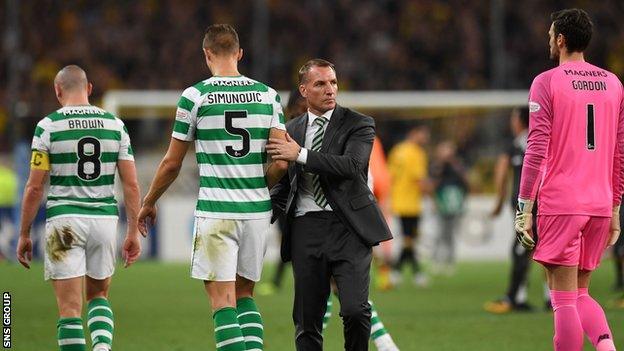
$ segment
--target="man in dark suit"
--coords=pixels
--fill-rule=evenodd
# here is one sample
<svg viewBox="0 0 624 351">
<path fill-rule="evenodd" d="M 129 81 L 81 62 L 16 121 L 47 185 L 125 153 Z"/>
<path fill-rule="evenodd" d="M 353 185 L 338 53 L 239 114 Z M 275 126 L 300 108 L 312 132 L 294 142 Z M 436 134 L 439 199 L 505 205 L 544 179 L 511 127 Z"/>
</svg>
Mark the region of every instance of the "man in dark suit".
<svg viewBox="0 0 624 351">
<path fill-rule="evenodd" d="M 369 275 L 373 246 L 392 237 L 382 214 L 367 184 L 368 163 L 375 134 L 373 119 L 336 104 L 337 80 L 334 65 L 325 60 L 313 59 L 304 64 L 299 71 L 299 89 L 307 104 L 309 111 L 287 123 L 287 140 L 270 140 L 266 150 L 274 159 L 290 161 L 288 173 L 271 191 L 275 214 L 284 213 L 290 230 L 282 239 L 282 259 L 286 261 L 292 259 L 295 282 L 295 296 L 293 315 L 296 331 L 295 341 L 298 351 L 322 350 L 322 320 L 330 290 L 330 276 L 336 281 L 340 303 L 340 314 L 343 319 L 346 350 L 368 350 L 368 341 L 370 334 Z"/>
</svg>

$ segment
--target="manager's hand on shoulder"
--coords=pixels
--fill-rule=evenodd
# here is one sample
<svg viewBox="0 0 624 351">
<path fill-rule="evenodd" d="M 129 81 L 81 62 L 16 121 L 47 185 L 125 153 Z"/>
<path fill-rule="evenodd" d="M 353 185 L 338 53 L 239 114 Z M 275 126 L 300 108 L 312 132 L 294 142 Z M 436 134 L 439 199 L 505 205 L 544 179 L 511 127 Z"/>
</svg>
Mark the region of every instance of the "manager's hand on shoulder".
<svg viewBox="0 0 624 351">
<path fill-rule="evenodd" d="M 275 160 L 283 160 L 292 162 L 296 160 L 299 154 L 301 147 L 297 142 L 292 139 L 288 133 L 286 135 L 286 139 L 273 138 L 269 138 L 269 142 L 266 147 L 267 153 Z"/>
</svg>

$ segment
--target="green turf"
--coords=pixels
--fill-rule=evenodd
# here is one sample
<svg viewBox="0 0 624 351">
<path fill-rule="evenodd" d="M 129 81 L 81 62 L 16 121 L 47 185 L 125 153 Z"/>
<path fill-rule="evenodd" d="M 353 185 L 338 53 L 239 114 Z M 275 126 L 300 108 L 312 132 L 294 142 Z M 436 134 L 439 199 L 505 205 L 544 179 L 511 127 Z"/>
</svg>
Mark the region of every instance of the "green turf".
<svg viewBox="0 0 624 351">
<path fill-rule="evenodd" d="M 460 265 L 455 277 L 442 277 L 434 279 L 429 289 L 415 289 L 407 279 L 401 287 L 389 292 L 373 291 L 372 296 L 382 319 L 401 350 L 497 350 L 551 350 L 552 326 L 551 314 L 543 312 L 497 316 L 487 314 L 481 309 L 484 301 L 499 296 L 504 288 L 508 266 L 501 263 L 465 263 Z M 189 269 L 187 265 L 144 262 L 127 269 L 119 268 L 115 276 L 110 298 L 115 314 L 115 349 L 124 351 L 161 350 L 214 350 L 211 312 L 201 283 L 188 277 Z M 13 300 L 13 351 L 55 350 L 56 305 L 50 285 L 42 280 L 42 266 L 38 264 L 28 271 L 14 264 L 0 263 L 0 290 L 11 292 Z M 265 350 L 294 350 L 291 315 L 292 281 L 289 276 L 281 292 L 270 296 L 262 296 L 257 298 L 265 323 Z M 624 311 L 610 307 L 614 296 L 610 289 L 612 278 L 611 262 L 606 262 L 596 274 L 592 293 L 604 305 L 616 338 L 616 344 L 624 350 Z M 341 350 L 342 332 L 336 304 L 330 326 L 325 335 L 325 350 Z M 534 267 L 532 275 L 531 301 L 541 306 L 540 272 Z M 585 351 L 592 349 L 586 341 Z M 270 265 L 264 277 L 270 276 Z"/>
</svg>

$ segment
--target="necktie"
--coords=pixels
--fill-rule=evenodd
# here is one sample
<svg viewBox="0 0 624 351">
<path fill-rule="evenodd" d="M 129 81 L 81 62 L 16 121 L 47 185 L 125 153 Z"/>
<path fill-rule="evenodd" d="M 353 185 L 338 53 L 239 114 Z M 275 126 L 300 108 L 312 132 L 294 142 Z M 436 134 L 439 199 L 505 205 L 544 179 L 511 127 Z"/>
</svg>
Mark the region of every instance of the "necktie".
<svg viewBox="0 0 624 351">
<path fill-rule="evenodd" d="M 322 144 L 322 142 L 325 131 L 324 127 L 328 120 L 327 118 L 321 116 L 316 118 L 313 122 L 318 128 L 313 137 L 311 151 L 320 151 Z M 314 199 L 317 205 L 322 208 L 326 207 L 328 203 L 326 198 L 323 193 L 320 182 L 319 174 L 312 174 L 312 187 L 313 191 Z"/>
</svg>

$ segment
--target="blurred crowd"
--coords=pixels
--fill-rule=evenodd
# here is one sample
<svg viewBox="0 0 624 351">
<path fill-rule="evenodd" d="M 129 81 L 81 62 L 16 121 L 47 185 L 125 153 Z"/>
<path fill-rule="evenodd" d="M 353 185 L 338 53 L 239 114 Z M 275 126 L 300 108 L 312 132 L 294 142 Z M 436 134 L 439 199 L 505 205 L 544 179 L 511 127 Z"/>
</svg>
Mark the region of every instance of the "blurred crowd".
<svg viewBox="0 0 624 351">
<path fill-rule="evenodd" d="M 618 0 L 592 1 L 552 1 L 526 0 L 519 7 L 515 2 L 500 0 L 503 47 L 492 47 L 492 40 L 500 28 L 493 27 L 492 9 L 494 2 L 459 0 L 432 1 L 350 0 L 327 1 L 323 0 L 290 1 L 286 0 L 266 0 L 268 19 L 268 45 L 261 46 L 253 44 L 254 19 L 258 17 L 258 5 L 249 0 L 215 1 L 188 0 L 93 1 L 18 1 L 21 38 L 19 45 L 19 114 L 41 116 L 57 106 L 50 83 L 58 69 L 67 63 L 78 63 L 86 69 L 95 84 L 94 96 L 97 100 L 108 89 L 182 89 L 208 75 L 200 48 L 204 28 L 210 23 L 227 22 L 237 27 L 247 54 L 242 63 L 242 71 L 250 75 L 254 64 L 251 49 L 268 56 L 265 76 L 261 78 L 279 90 L 292 88 L 296 81 L 296 71 L 302 62 L 313 56 L 323 57 L 335 62 L 340 73 L 341 88 L 353 90 L 480 89 L 492 87 L 494 55 L 503 59 L 502 88 L 528 88 L 532 77 L 549 66 L 547 55 L 547 33 L 550 11 L 564 7 L 578 6 L 587 9 L 596 24 L 595 36 L 588 54 L 590 60 L 619 74 L 624 74 L 624 28 L 617 23 L 624 13 L 624 5 Z M 6 130 L 8 98 L 5 83 L 0 88 L 0 135 Z M 9 55 L 0 56 L 0 80 L 7 83 Z M 4 15 L 0 17 L 0 25 L 6 30 L 8 20 Z"/>
<path fill-rule="evenodd" d="M 556 0 L 550 1 L 526 0 L 520 5 L 509 0 L 478 1 L 474 0 L 307 0 L 303 1 L 265 0 L 268 19 L 268 44 L 260 45 L 253 41 L 261 5 L 251 0 L 209 1 L 196 0 L 70 1 L 37 0 L 17 2 L 20 8 L 19 85 L 17 100 L 9 101 L 8 84 L 0 84 L 0 154 L 10 151 L 9 130 L 9 105 L 17 103 L 17 114 L 33 123 L 58 107 L 51 81 L 63 65 L 74 63 L 84 67 L 94 85 L 92 103 L 99 104 L 103 93 L 111 89 L 180 90 L 210 75 L 200 49 L 205 27 L 212 23 L 230 23 L 237 28 L 245 55 L 241 63 L 241 73 L 266 82 L 278 90 L 290 90 L 297 85 L 297 69 L 311 57 L 322 57 L 336 63 L 341 90 L 406 90 L 527 89 L 535 75 L 553 66 L 548 57 L 548 31 L 551 11 L 576 6 L 586 9 L 595 23 L 594 37 L 587 52 L 588 60 L 624 78 L 624 27 L 618 22 L 624 16 L 624 1 Z M 404 265 L 410 266 L 414 285 L 428 286 L 430 273 L 452 275 L 455 267 L 457 241 L 468 193 L 483 190 L 478 182 L 471 181 L 468 167 L 479 168 L 475 155 L 499 153 L 493 139 L 510 145 L 519 133 L 499 124 L 501 116 L 490 115 L 477 122 L 475 117 L 459 116 L 416 124 L 402 120 L 379 123 L 377 147 L 388 151 L 388 199 L 383 206 L 387 214 L 398 219 L 396 256 L 383 246 L 380 288 L 385 289 L 401 283 Z M 425 197 L 433 204 L 437 224 L 429 268 L 425 270 L 417 249 Z M 17 177 L 0 158 L 0 228 L 15 218 L 12 207 L 17 197 Z M 526 280 L 527 264 L 519 269 L 524 276 L 502 299 L 491 302 L 485 309 L 491 312 L 502 313 L 528 306 L 525 300 L 515 301 Z M 147 121 L 132 121 L 127 124 L 140 153 L 142 146 L 153 147 L 148 138 L 136 130 L 152 131 L 142 125 Z M 616 286 L 624 291 L 624 243 L 620 243 Z M 0 81 L 8 83 L 10 55 L 0 55 Z M 508 196 L 501 190 L 507 187 L 506 178 L 497 189 L 499 195 L 495 215 L 499 214 Z M 253 58 L 264 55 L 267 59 L 263 77 L 255 75 L 254 70 L 259 64 Z M 0 259 L 9 252 L 10 238 L 0 236 Z M 144 165 L 157 165 L 149 156 L 140 158 Z M 8 18 L 0 14 L 0 26 L 6 31 Z M 496 3 L 502 16 L 500 23 L 495 21 Z M 143 174 L 151 175 L 149 167 L 141 167 Z M 186 193 L 195 193 L 196 189 L 187 185 Z M 492 174 L 493 164 L 483 166 Z M 279 273 L 272 284 L 279 287 Z M 24 132 L 31 138 L 32 128 Z M 503 154 L 511 160 L 513 153 Z"/>
</svg>

